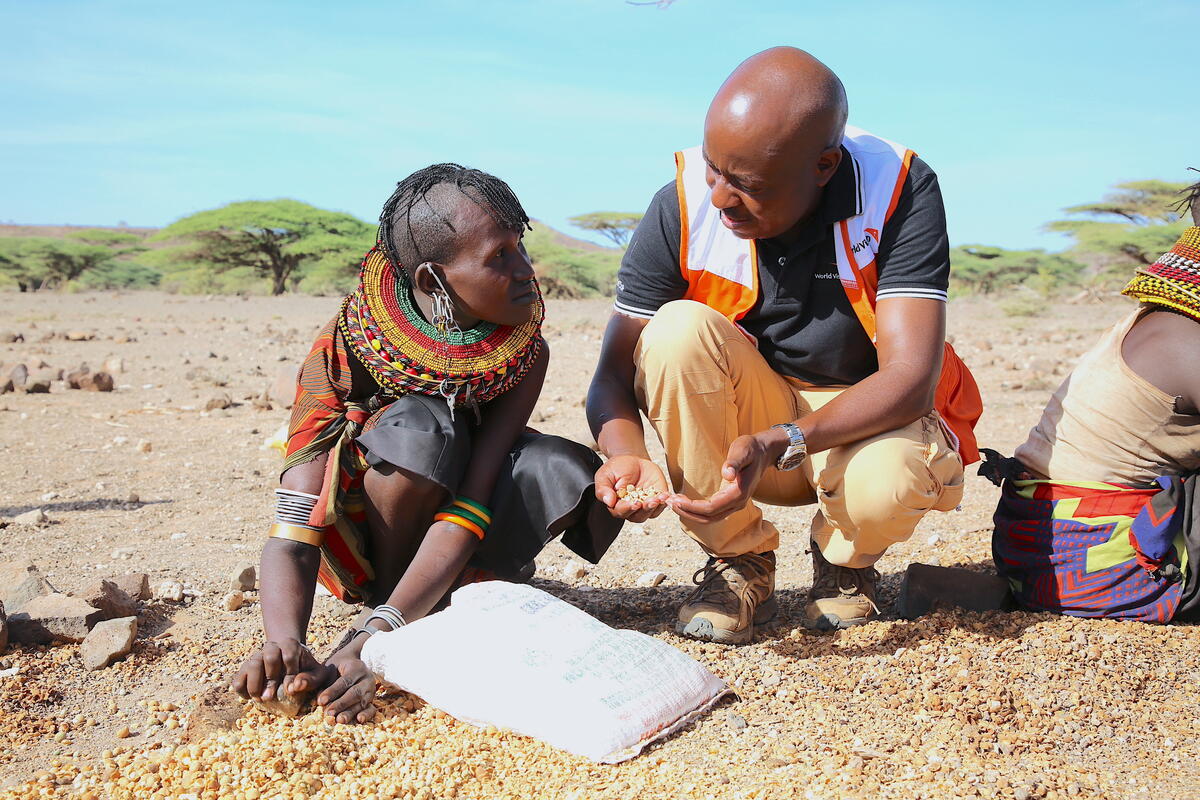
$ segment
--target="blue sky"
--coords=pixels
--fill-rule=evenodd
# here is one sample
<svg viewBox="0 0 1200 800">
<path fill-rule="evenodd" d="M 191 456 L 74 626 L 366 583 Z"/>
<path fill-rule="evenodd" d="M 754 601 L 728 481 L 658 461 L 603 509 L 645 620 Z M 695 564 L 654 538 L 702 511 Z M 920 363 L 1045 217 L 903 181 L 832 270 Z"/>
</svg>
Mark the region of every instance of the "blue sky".
<svg viewBox="0 0 1200 800">
<path fill-rule="evenodd" d="M 642 210 L 655 190 L 673 177 L 672 151 L 698 143 L 707 104 L 725 76 L 746 56 L 777 43 L 804 47 L 833 67 L 848 87 L 852 123 L 916 149 L 941 176 L 952 242 L 1059 248 L 1063 240 L 1039 229 L 1065 206 L 1099 198 L 1113 182 L 1144 178 L 1186 180 L 1188 166 L 1200 166 L 1200 74 L 1193 54 L 1200 48 L 1200 3 L 1178 0 L 1148 2 L 850 3 L 750 0 L 678 0 L 667 9 L 632 6 L 620 0 L 316 2 L 73 2 L 0 0 L 0 222 L 161 225 L 197 210 L 237 200 L 290 197 L 373 220 L 397 179 L 430 162 L 452 160 L 486 169 L 508 180 L 532 215 L 571 233 L 566 217 L 593 210 Z"/>
</svg>

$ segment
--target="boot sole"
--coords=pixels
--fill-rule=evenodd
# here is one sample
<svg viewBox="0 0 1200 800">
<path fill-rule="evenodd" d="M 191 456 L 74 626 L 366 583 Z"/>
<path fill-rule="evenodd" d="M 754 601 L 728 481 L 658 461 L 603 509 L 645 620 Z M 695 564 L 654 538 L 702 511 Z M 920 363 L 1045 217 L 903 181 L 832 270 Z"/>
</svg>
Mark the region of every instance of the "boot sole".
<svg viewBox="0 0 1200 800">
<path fill-rule="evenodd" d="M 711 621 L 703 618 L 696 618 L 686 623 L 680 621 L 676 622 L 675 630 L 678 635 L 696 640 L 724 644 L 744 644 L 750 642 L 754 635 L 756 626 L 766 625 L 773 621 L 778 613 L 778 605 L 773 595 L 769 600 L 756 610 L 755 617 L 751 624 L 745 629 L 739 630 L 718 629 L 712 625 Z"/>
<path fill-rule="evenodd" d="M 826 613 L 814 619 L 806 619 L 803 624 L 806 628 L 823 631 L 843 630 L 872 622 L 878 619 L 880 615 L 848 620 L 844 620 L 836 614 Z"/>
</svg>

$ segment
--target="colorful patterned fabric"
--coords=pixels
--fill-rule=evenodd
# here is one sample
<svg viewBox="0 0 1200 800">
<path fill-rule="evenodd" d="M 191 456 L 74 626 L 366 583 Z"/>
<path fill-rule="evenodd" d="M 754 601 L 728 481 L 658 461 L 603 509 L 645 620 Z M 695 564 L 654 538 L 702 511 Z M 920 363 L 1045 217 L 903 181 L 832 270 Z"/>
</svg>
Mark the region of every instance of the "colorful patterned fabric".
<svg viewBox="0 0 1200 800">
<path fill-rule="evenodd" d="M 448 332 L 445 339 L 423 318 L 414 305 L 406 273 L 389 263 L 378 244 L 364 258 L 358 289 L 346 298 L 338 324 L 348 344 L 380 385 L 394 394 L 417 393 L 453 398 L 455 407 L 471 402 L 486 403 L 518 383 L 538 355 L 544 342 L 540 331 L 545 309 L 539 292 L 531 321 L 513 328 L 482 322 L 466 332 Z"/>
<path fill-rule="evenodd" d="M 1186 314 L 1200 321 L 1200 227 L 1193 226 L 1187 229 L 1170 251 L 1161 256 L 1154 264 L 1138 270 L 1136 275 L 1122 292 L 1143 302 L 1165 306 Z"/>
<path fill-rule="evenodd" d="M 1162 623 L 1170 621 L 1180 604 L 1189 555 L 1186 540 L 1188 524 L 1177 511 L 1179 478 L 1171 477 L 1144 488 L 1105 483 L 1073 483 L 1044 480 L 1004 480 L 1001 500 L 994 517 L 993 555 L 999 575 L 1008 579 L 1019 604 L 1026 608 L 1075 616 L 1131 619 Z"/>
<path fill-rule="evenodd" d="M 359 588 L 375 576 L 365 553 L 368 532 L 361 478 L 368 467 L 354 442 L 358 435 L 372 427 L 382 410 L 379 406 L 372 414 L 371 404 L 349 402 L 351 379 L 348 351 L 334 318 L 322 329 L 300 370 L 283 471 L 310 461 L 322 453 L 330 452 L 319 498 L 309 519 L 309 524 L 322 530 L 321 561 L 317 578 L 332 594 L 346 602 L 362 600 Z"/>
</svg>

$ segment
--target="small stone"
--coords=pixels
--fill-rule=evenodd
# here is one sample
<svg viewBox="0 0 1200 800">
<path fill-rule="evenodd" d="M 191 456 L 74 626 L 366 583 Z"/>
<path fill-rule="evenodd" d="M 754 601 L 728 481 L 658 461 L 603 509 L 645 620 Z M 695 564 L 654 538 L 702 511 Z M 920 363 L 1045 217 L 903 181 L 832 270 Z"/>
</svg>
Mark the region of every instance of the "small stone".
<svg viewBox="0 0 1200 800">
<path fill-rule="evenodd" d="M 1013 602 L 1008 582 L 995 575 L 961 569 L 914 563 L 907 568 L 896 602 L 897 614 L 906 619 L 914 619 L 930 612 L 939 607 L 957 607 L 976 612 L 1011 609 Z"/>
<path fill-rule="evenodd" d="M 125 372 L 125 362 L 123 358 L 118 356 L 108 358 L 104 363 L 103 366 L 104 371 L 113 374 L 120 374 Z"/>
<path fill-rule="evenodd" d="M 89 331 L 77 330 L 70 330 L 65 333 L 64 338 L 69 341 L 89 341 L 95 338 L 95 334 Z"/>
<path fill-rule="evenodd" d="M 90 367 L 86 364 L 80 364 L 79 366 L 66 372 L 64 378 L 68 387 L 72 389 L 81 389 L 83 380 L 90 375 Z"/>
<path fill-rule="evenodd" d="M 227 409 L 233 405 L 232 397 L 226 392 L 214 395 L 205 403 L 204 410 L 209 411 Z"/>
<path fill-rule="evenodd" d="M 129 616 L 100 622 L 87 635 L 83 641 L 80 653 L 85 668 L 92 670 L 101 669 L 129 654 L 137 633 L 138 622 L 136 616 Z"/>
<path fill-rule="evenodd" d="M 733 712 L 729 712 L 726 716 L 726 724 L 731 728 L 737 730 L 741 730 L 748 727 L 748 721 L 742 716 Z"/>
<path fill-rule="evenodd" d="M 152 443 L 148 440 L 142 440 L 138 441 L 136 448 L 139 452 L 144 453 L 150 453 L 152 450 Z"/>
<path fill-rule="evenodd" d="M 116 734 L 116 738 L 120 739 L 124 739 L 128 738 L 131 734 L 130 728 L 127 726 L 123 726 L 117 730 Z"/>
<path fill-rule="evenodd" d="M 24 338 L 21 333 L 5 330 L 0 332 L 0 343 L 6 343 L 24 342 Z"/>
<path fill-rule="evenodd" d="M 24 391 L 29 394 L 33 394 L 50 393 L 53 380 L 43 377 L 39 378 L 30 378 L 24 386 Z"/>
<path fill-rule="evenodd" d="M 149 600 L 152 596 L 148 575 L 144 573 L 130 573 L 111 579 L 115 584 L 129 596 L 138 600 Z"/>
<path fill-rule="evenodd" d="M 658 586 L 664 581 L 666 577 L 665 573 L 653 571 L 649 571 L 641 574 L 636 581 L 636 586 L 649 588 Z"/>
<path fill-rule="evenodd" d="M 275 715 L 293 718 L 301 716 L 313 709 L 313 695 L 301 698 L 295 697 L 279 689 L 277 699 L 269 700 L 264 700 L 260 698 L 252 698 L 252 702 L 256 707 Z"/>
<path fill-rule="evenodd" d="M 18 364 L 13 367 L 8 376 L 8 381 L 11 381 L 13 388 L 9 391 L 24 391 L 28 380 L 29 372 L 28 368 L 23 364 Z"/>
<path fill-rule="evenodd" d="M 37 508 L 21 514 L 13 518 L 13 522 L 18 525 L 31 526 L 41 526 L 49 523 L 49 518 L 41 508 Z"/>
<path fill-rule="evenodd" d="M 78 595 L 90 605 L 102 611 L 104 620 L 109 620 L 127 617 L 136 617 L 138 610 L 138 603 L 135 598 L 118 586 L 115 582 L 108 580 L 102 580 L 90 586 Z"/>
<path fill-rule="evenodd" d="M 266 396 L 273 404 L 286 409 L 290 409 L 294 401 L 297 388 L 297 379 L 299 368 L 297 364 L 289 364 L 278 367 L 274 380 L 266 392 Z"/>
<path fill-rule="evenodd" d="M 136 492 L 130 492 L 125 501 L 130 504 L 140 504 L 141 500 L 139 494 Z"/>
<path fill-rule="evenodd" d="M 130 547 L 119 547 L 121 548 L 116 548 L 110 553 L 111 558 L 119 560 L 127 560 L 131 558 L 136 551 L 136 548 Z"/>
<path fill-rule="evenodd" d="M 88 391 L 105 392 L 112 392 L 114 388 L 114 381 L 111 375 L 105 372 L 98 372 L 85 375 L 81 380 L 78 388 Z"/>
<path fill-rule="evenodd" d="M 227 611 L 233 612 L 238 610 L 243 607 L 245 600 L 243 593 L 240 591 L 232 591 L 225 595 L 222 600 L 222 607 Z"/>
<path fill-rule="evenodd" d="M 157 588 L 154 595 L 159 599 L 171 602 L 182 602 L 184 593 L 182 584 L 176 581 L 163 581 Z"/>
<path fill-rule="evenodd" d="M 25 561 L 0 565 L 0 600 L 11 614 L 21 610 L 27 603 L 36 597 L 52 593 L 56 591 L 43 576 L 40 571 L 32 562 Z"/>
<path fill-rule="evenodd" d="M 53 500 L 59 497 L 59 493 L 54 491 L 49 491 L 44 493 L 40 496 L 40 500 L 44 502 L 48 502 Z"/>
<path fill-rule="evenodd" d="M 238 591 L 254 591 L 257 585 L 256 566 L 251 563 L 243 563 L 234 570 L 231 576 L 229 584 L 231 590 Z"/>
<path fill-rule="evenodd" d="M 33 598 L 18 612 L 9 617 L 10 636 L 16 641 L 27 644 L 43 644 L 58 640 L 74 642 L 81 642 L 93 627 L 102 620 L 102 612 L 90 605 L 82 599 L 59 593 L 53 593 Z"/>
<path fill-rule="evenodd" d="M 583 563 L 576 561 L 572 561 L 563 566 L 563 574 L 566 579 L 571 580 L 580 580 L 588 574 L 588 569 Z"/>
</svg>

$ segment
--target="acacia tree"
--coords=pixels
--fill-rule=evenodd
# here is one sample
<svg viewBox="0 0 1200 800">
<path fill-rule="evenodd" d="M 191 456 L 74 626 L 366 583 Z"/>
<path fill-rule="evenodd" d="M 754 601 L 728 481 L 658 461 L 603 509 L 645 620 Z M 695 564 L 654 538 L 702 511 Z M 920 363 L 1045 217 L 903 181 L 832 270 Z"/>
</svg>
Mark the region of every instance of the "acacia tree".
<svg viewBox="0 0 1200 800">
<path fill-rule="evenodd" d="M 1181 194 L 1187 190 L 1186 184 L 1151 180 L 1120 183 L 1099 202 L 1083 204 L 1063 209 L 1067 214 L 1080 215 L 1088 218 L 1053 221 L 1046 226 L 1048 230 L 1066 233 L 1076 241 L 1068 253 L 1074 258 L 1087 264 L 1097 272 L 1125 276 L 1131 268 L 1151 264 L 1162 253 L 1170 248 L 1185 227 L 1182 216 L 1187 212 L 1180 206 Z"/>
<path fill-rule="evenodd" d="M 123 253 L 123 250 L 84 240 L 75 234 L 70 234 L 68 238 L 34 237 L 7 237 L 0 240 L 0 273 L 17 283 L 21 292 L 52 288 L 60 288 L 89 272 L 101 268 Z"/>
<path fill-rule="evenodd" d="M 568 218 L 571 224 L 582 229 L 597 232 L 614 242 L 617 247 L 625 247 L 643 215 L 638 213 L 624 212 L 593 212 Z"/>
<path fill-rule="evenodd" d="M 1042 250 L 1008 250 L 998 247 L 975 245 L 954 247 L 951 253 L 951 270 L 955 282 L 974 292 L 986 294 L 1028 282 L 1037 283 L 1039 291 L 1046 293 L 1050 287 L 1058 287 L 1075 283 L 1084 266 L 1058 254 L 1049 254 Z"/>
<path fill-rule="evenodd" d="M 295 200 L 279 199 L 270 201 L 251 201 L 235 203 L 187 216 L 154 235 L 153 240 L 176 240 L 178 244 L 155 255 L 155 259 L 164 264 L 211 273 L 241 270 L 270 280 L 273 294 L 281 294 L 298 279 L 303 269 L 320 264 L 354 272 L 363 254 L 373 241 L 373 227 L 349 214 L 324 210 Z"/>
</svg>

